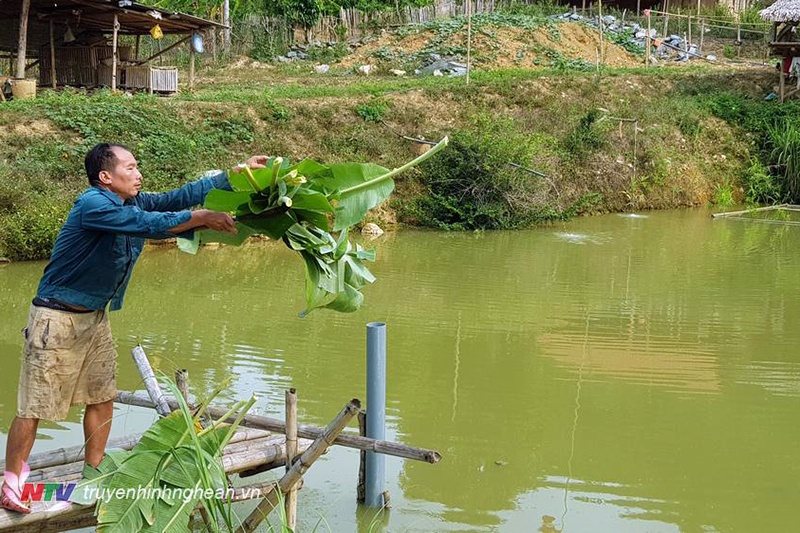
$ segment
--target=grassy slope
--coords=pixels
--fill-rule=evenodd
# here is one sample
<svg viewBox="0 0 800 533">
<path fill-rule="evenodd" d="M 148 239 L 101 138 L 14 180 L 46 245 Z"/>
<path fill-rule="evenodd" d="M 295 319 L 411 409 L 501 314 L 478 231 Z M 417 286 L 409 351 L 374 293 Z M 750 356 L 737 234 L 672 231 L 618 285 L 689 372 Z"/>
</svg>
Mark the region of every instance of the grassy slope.
<svg viewBox="0 0 800 533">
<path fill-rule="evenodd" d="M 476 74 L 468 88 L 462 78 L 406 78 L 308 74 L 307 66 L 227 69 L 204 72 L 198 92 L 167 98 L 42 93 L 36 100 L 4 103 L 0 121 L 0 254 L 17 259 L 44 258 L 75 194 L 83 188 L 82 155 L 93 143 L 106 140 L 128 144 L 139 157 L 148 189 L 166 189 L 179 184 L 208 168 L 228 167 L 254 152 L 312 158 L 322 161 L 372 161 L 391 168 L 413 157 L 417 147 L 392 132 L 435 139 L 457 131 L 483 128 L 490 122 L 497 138 L 526 139 L 526 164 L 547 174 L 555 185 L 548 201 L 565 205 L 593 192 L 599 200 L 591 209 L 597 211 L 674 207 L 708 203 L 722 190 L 733 192 L 749 161 L 752 144 L 740 131 L 713 116 L 707 103 L 715 94 L 729 92 L 760 98 L 773 79 L 768 69 L 728 71 L 713 69 L 609 70 L 601 78 L 589 73 L 566 74 L 543 70 L 506 70 Z M 412 172 L 401 179 L 391 209 L 382 209 L 383 220 L 390 219 L 423 191 Z M 633 126 L 605 119 L 594 125 L 589 138 L 578 136 L 580 120 L 594 109 L 596 115 L 638 119 L 640 128 L 634 137 Z"/>
</svg>

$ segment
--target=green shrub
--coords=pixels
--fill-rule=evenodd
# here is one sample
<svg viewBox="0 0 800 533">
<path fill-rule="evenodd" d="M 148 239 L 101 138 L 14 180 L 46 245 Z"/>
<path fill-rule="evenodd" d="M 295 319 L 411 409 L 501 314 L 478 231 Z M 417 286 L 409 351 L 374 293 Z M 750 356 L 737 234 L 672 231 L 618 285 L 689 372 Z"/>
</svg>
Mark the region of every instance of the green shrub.
<svg viewBox="0 0 800 533">
<path fill-rule="evenodd" d="M 356 107 L 356 113 L 364 120 L 368 122 L 378 122 L 382 121 L 389 110 L 389 106 L 385 101 L 378 99 L 374 99 L 370 102 Z"/>
<path fill-rule="evenodd" d="M 528 139 L 515 131 L 510 121 L 481 118 L 474 129 L 454 133 L 447 149 L 422 166 L 422 182 L 428 193 L 417 200 L 410 210 L 410 214 L 422 225 L 449 230 L 506 229 L 522 227 L 537 221 L 559 218 L 563 215 L 559 209 L 547 201 L 548 185 L 539 178 L 519 167 L 530 163 Z"/>
<path fill-rule="evenodd" d="M 563 147 L 567 154 L 579 160 L 583 160 L 590 154 L 602 147 L 605 143 L 602 133 L 597 125 L 600 115 L 599 111 L 593 109 L 585 115 L 563 141 Z"/>
<path fill-rule="evenodd" d="M 731 45 L 724 45 L 723 48 L 723 56 L 728 59 L 735 59 L 737 56 L 737 48 Z"/>
<path fill-rule="evenodd" d="M 770 150 L 767 157 L 768 163 L 775 166 L 781 178 L 781 188 L 786 198 L 790 201 L 796 203 L 800 200 L 800 125 L 796 122 L 783 122 L 768 127 Z"/>
<path fill-rule="evenodd" d="M 769 174 L 768 170 L 758 159 L 752 159 L 749 167 L 746 169 L 743 181 L 745 188 L 745 198 L 748 203 L 765 203 L 769 204 L 778 203 L 781 197 L 780 186 L 775 177 Z"/>
<path fill-rule="evenodd" d="M 29 260 L 45 258 L 49 256 L 54 242 L 69 210 L 69 204 L 53 200 L 46 197 L 39 196 L 27 203 L 24 208 L 13 212 L 0 218 L 0 224 L 3 228 L 0 238 L 0 247 L 11 260 Z"/>
</svg>

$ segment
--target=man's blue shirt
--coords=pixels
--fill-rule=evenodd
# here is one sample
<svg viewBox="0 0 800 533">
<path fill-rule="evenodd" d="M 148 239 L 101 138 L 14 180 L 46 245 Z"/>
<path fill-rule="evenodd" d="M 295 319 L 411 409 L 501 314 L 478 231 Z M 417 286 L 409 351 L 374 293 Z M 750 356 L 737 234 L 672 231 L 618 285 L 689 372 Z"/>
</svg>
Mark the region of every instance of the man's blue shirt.
<svg viewBox="0 0 800 533">
<path fill-rule="evenodd" d="M 214 172 L 208 176 L 166 193 L 142 193 L 124 202 L 115 193 L 99 187 L 90 187 L 77 198 L 58 236 L 49 262 L 45 269 L 37 291 L 37 297 L 54 299 L 70 305 L 95 310 L 103 309 L 110 301 L 110 310 L 117 310 L 121 308 L 125 291 L 135 263 L 141 253 L 145 239 L 163 239 L 175 236 L 165 230 L 191 220 L 191 213 L 185 209 L 202 203 L 210 190 L 217 188 L 231 190 L 225 172 Z"/>
</svg>

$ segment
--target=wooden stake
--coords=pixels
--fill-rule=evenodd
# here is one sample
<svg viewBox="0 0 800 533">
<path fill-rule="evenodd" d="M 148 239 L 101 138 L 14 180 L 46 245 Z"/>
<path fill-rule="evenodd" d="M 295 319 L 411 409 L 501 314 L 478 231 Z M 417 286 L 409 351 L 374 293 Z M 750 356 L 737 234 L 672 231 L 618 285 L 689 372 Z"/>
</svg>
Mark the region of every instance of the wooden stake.
<svg viewBox="0 0 800 533">
<path fill-rule="evenodd" d="M 469 85 L 470 84 L 471 62 L 471 25 L 472 11 L 471 7 L 472 1 L 470 0 L 466 0 L 467 16 L 467 29 L 468 33 L 467 50 L 467 61 L 466 80 L 466 84 Z"/>
<path fill-rule="evenodd" d="M 700 36 L 698 50 L 698 54 L 702 54 L 702 50 L 704 41 L 705 25 L 704 20 L 700 20 Z"/>
<path fill-rule="evenodd" d="M 178 389 L 183 397 L 187 405 L 189 405 L 188 380 L 188 370 L 184 369 L 178 369 L 175 373 L 175 379 L 176 385 Z"/>
<path fill-rule="evenodd" d="M 291 388 L 285 392 L 286 412 L 286 472 L 290 472 L 294 460 L 297 455 L 297 397 L 295 388 Z M 284 502 L 285 508 L 286 524 L 291 531 L 296 531 L 297 505 L 297 491 L 293 488 L 286 493 Z"/>
<path fill-rule="evenodd" d="M 51 85 L 53 89 L 57 88 L 55 57 L 55 45 L 54 28 L 54 24 L 52 20 L 49 22 L 50 40 L 50 64 Z"/>
<path fill-rule="evenodd" d="M 357 491 L 357 503 L 364 503 L 366 495 L 366 451 L 361 449 L 360 455 Z M 366 438 L 366 411 L 363 410 L 358 413 L 359 435 Z"/>
<path fill-rule="evenodd" d="M 139 56 L 140 44 L 140 35 L 136 35 L 135 39 L 134 56 L 134 61 L 138 61 Z"/>
<path fill-rule="evenodd" d="M 668 37 L 668 33 L 669 11 L 669 0 L 665 0 L 665 6 L 664 10 L 665 12 L 664 25 L 664 29 L 662 34 L 662 38 L 666 39 Z"/>
<path fill-rule="evenodd" d="M 112 51 L 112 65 L 111 88 L 112 92 L 115 92 L 117 88 L 117 74 L 118 52 L 118 33 L 119 27 L 118 16 L 115 11 L 113 22 Z M 166 416 L 164 413 L 162 416 Z"/>
<path fill-rule="evenodd" d="M 138 345 L 132 349 L 131 354 L 142 378 L 149 397 L 156 406 L 155 409 L 161 416 L 167 416 L 171 411 L 170 407 L 160 388 L 149 361 L 141 345 Z M 115 78 L 112 74 L 112 91 L 115 84 Z"/>
<path fill-rule="evenodd" d="M 378 440 L 346 434 L 342 434 L 335 438 L 334 444 L 357 449 L 371 451 L 378 453 L 435 464 L 441 460 L 441 455 L 436 451 L 388 441 Z M 273 418 L 257 415 L 247 414 L 242 421 L 241 426 L 279 432 L 285 435 L 286 427 L 285 421 Z M 115 401 L 122 404 L 153 408 L 156 403 L 145 395 L 123 391 L 117 393 Z M 318 427 L 298 425 L 298 437 L 315 439 L 324 433 L 324 429 Z M 227 409 L 211 406 L 206 409 L 207 414 L 214 418 L 219 418 L 227 414 Z M 168 405 L 176 404 L 174 399 L 166 398 Z M 228 419 L 233 422 L 235 415 Z"/>
<path fill-rule="evenodd" d="M 27 37 L 28 23 L 30 8 L 30 0 L 22 0 L 22 4 L 20 16 L 17 56 L 16 75 L 16 79 L 25 79 L 25 67 L 27 47 Z"/>
<path fill-rule="evenodd" d="M 283 477 L 278 483 L 276 488 L 270 491 L 265 498 L 261 501 L 238 529 L 236 533 L 250 533 L 276 508 L 281 494 L 289 491 L 320 456 L 333 444 L 335 439 L 359 411 L 361 407 L 360 400 L 352 399 L 343 409 L 328 425 L 323 432 Z"/>
<path fill-rule="evenodd" d="M 646 42 L 645 59 L 646 67 L 650 67 L 650 59 L 652 43 L 651 40 L 651 17 L 648 9 L 646 18 L 647 20 L 647 27 Z"/>
<path fill-rule="evenodd" d="M 598 0 L 598 17 L 600 37 L 599 52 L 599 62 L 604 62 L 604 51 L 603 47 L 604 33 L 602 15 L 602 0 Z"/>
</svg>

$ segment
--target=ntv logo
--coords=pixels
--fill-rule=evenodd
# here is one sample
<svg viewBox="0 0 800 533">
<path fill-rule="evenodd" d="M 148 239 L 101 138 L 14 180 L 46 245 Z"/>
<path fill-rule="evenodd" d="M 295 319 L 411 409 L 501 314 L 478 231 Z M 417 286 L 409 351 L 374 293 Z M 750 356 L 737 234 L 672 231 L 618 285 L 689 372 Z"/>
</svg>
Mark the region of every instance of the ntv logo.
<svg viewBox="0 0 800 533">
<path fill-rule="evenodd" d="M 72 493 L 78 484 L 73 482 L 71 483 L 24 483 L 20 499 L 24 502 L 29 501 L 39 502 L 44 501 L 51 501 L 54 499 L 57 501 L 68 501 Z"/>
</svg>

